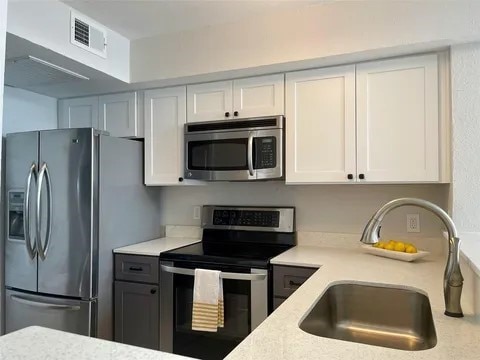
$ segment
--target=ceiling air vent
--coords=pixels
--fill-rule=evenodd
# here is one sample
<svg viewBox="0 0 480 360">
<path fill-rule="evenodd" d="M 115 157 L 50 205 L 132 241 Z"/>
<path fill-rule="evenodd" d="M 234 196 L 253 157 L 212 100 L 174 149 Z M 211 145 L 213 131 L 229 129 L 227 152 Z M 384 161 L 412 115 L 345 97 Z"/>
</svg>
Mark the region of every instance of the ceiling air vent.
<svg viewBox="0 0 480 360">
<path fill-rule="evenodd" d="M 107 41 L 106 30 L 92 20 L 84 16 L 74 12 L 71 12 L 71 43 L 80 47 L 90 52 L 105 58 L 107 57 L 106 48 L 107 50 Z"/>
</svg>

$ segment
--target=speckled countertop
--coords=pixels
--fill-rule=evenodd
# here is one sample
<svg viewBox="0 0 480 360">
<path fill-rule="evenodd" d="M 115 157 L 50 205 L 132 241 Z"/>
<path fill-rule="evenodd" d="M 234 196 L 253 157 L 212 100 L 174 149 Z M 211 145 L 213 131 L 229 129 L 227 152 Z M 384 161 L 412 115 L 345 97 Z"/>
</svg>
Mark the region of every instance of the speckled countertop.
<svg viewBox="0 0 480 360">
<path fill-rule="evenodd" d="M 137 255 L 158 256 L 163 252 L 171 250 L 202 241 L 198 238 L 167 237 L 164 237 L 127 246 L 115 249 L 114 248 L 114 253 L 127 254 Z"/>
<path fill-rule="evenodd" d="M 319 270 L 308 280 L 238 346 L 226 358 L 230 360 L 271 359 L 340 359 L 344 360 L 353 359 L 383 360 L 408 359 L 461 360 L 480 359 L 480 321 L 473 313 L 473 305 L 470 301 L 469 287 L 464 289 L 462 304 L 465 317 L 460 319 L 444 316 L 443 284 L 442 286 L 445 258 L 430 258 L 413 263 L 409 263 L 382 258 L 363 253 L 356 249 L 343 249 L 324 247 L 310 247 L 298 246 L 272 259 L 274 264 L 305 266 L 320 266 Z M 325 290 L 332 284 L 346 281 L 387 284 L 420 289 L 427 293 L 432 307 L 433 317 L 437 335 L 437 344 L 433 349 L 418 351 L 405 351 L 314 336 L 301 330 L 298 325 Z"/>
<path fill-rule="evenodd" d="M 185 360 L 190 358 L 118 343 L 88 337 L 45 328 L 36 326 L 32 326 L 0 337 L 0 359 L 11 360 L 89 360 L 94 359 L 105 360 Z"/>
</svg>

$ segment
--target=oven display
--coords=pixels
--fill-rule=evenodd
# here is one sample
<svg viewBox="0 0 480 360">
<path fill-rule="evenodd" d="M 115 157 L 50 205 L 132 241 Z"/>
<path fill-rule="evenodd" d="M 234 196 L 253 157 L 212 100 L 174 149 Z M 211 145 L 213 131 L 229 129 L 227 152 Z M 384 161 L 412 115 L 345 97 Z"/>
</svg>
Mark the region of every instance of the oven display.
<svg viewBox="0 0 480 360">
<path fill-rule="evenodd" d="M 280 218 L 278 211 L 245 210 L 215 210 L 213 216 L 213 225 L 237 226 L 270 227 L 278 227 Z"/>
</svg>

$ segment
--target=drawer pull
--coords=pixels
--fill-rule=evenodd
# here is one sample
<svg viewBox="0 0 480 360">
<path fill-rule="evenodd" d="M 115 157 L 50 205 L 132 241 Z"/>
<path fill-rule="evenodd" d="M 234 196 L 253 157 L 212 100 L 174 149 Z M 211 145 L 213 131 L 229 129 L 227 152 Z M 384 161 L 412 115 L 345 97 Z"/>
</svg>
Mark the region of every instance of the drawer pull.
<svg viewBox="0 0 480 360">
<path fill-rule="evenodd" d="M 141 267 L 130 266 L 129 269 L 130 271 L 134 271 L 139 272 L 143 271 L 143 268 Z"/>
<path fill-rule="evenodd" d="M 296 282 L 292 280 L 290 280 L 289 283 L 290 286 L 294 286 L 299 287 L 304 283 L 300 282 Z"/>
</svg>

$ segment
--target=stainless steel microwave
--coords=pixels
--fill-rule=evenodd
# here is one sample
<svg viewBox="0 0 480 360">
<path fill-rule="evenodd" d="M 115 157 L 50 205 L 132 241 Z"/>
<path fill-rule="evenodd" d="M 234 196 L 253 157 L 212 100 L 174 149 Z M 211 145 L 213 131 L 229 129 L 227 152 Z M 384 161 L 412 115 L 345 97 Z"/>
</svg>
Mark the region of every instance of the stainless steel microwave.
<svg viewBox="0 0 480 360">
<path fill-rule="evenodd" d="M 284 130 L 285 120 L 283 116 L 282 116 L 193 123 L 185 124 L 185 163 L 184 178 L 211 181 L 241 181 L 279 179 L 284 176 Z"/>
</svg>

